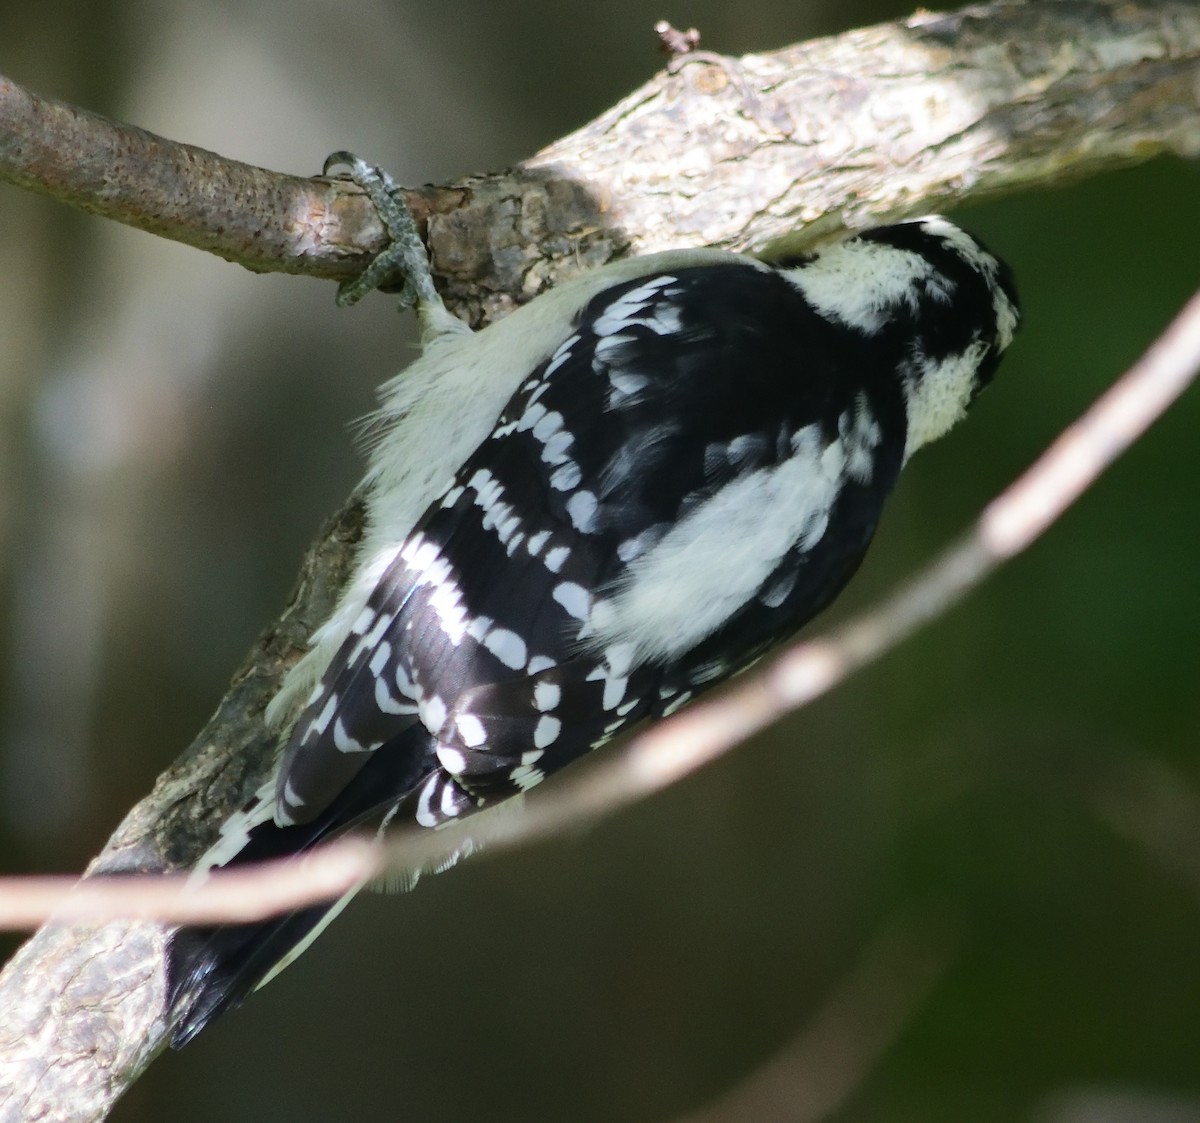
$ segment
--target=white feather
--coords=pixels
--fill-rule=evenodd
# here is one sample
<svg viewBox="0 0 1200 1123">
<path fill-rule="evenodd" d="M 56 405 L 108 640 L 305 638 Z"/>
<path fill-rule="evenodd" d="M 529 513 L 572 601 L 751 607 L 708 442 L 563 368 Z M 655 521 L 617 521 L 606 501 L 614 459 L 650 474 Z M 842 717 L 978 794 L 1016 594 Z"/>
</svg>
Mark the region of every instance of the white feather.
<svg viewBox="0 0 1200 1123">
<path fill-rule="evenodd" d="M 712 633 L 755 594 L 791 548 L 814 526 L 821 526 L 842 485 L 841 457 L 826 455 L 816 426 L 811 426 L 794 437 L 795 454 L 781 465 L 752 472 L 732 482 L 701 504 L 630 565 L 628 575 L 612 596 L 593 605 L 588 643 L 596 649 L 618 642 L 632 644 L 638 659 L 668 659 L 685 652 Z"/>
</svg>

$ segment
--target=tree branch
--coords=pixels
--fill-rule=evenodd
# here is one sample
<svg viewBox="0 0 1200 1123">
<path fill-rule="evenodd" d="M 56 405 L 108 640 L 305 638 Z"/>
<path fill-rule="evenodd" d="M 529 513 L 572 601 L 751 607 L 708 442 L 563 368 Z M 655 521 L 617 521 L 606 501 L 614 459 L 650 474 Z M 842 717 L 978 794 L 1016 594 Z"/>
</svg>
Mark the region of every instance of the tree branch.
<svg viewBox="0 0 1200 1123">
<path fill-rule="evenodd" d="M 1082 175 L 1165 151 L 1200 152 L 1200 12 L 1190 4 L 1083 0 L 1052 5 L 996 4 L 879 27 L 736 61 L 688 55 L 601 118 L 512 171 L 409 195 L 418 216 L 426 218 L 434 262 L 450 301 L 473 322 L 491 319 L 565 275 L 624 253 L 700 243 L 760 250 L 803 227 L 807 239 L 959 201 Z M 0 82 L 0 177 L 216 253 L 249 266 L 340 278 L 354 273 L 383 241 L 377 223 L 349 185 L 277 176 L 36 98 Z M 162 1046 L 164 932 L 155 925 L 124 921 L 89 927 L 47 926 L 24 947 L 0 979 L 0 1088 L 11 1088 L 6 1106 L 46 1120 L 101 1118 Z M 189 750 L 123 822 L 89 873 L 162 871 L 187 866 L 270 766 L 274 745 L 262 730 L 261 712 L 313 627 L 330 609 L 350 564 L 361 514 L 352 503 L 310 550 L 290 606 L 253 649 L 217 712 Z M 696 709 L 676 720 L 672 750 L 642 757 L 658 730 L 614 757 L 613 770 L 664 785 L 712 755 L 713 714 Z M 770 719 L 773 692 L 796 705 L 829 677 L 829 648 L 809 647 L 776 664 L 766 684 L 750 684 L 754 714 L 726 730 L 737 735 Z M 993 544 L 1017 543 L 1012 523 L 992 520 Z"/>
<path fill-rule="evenodd" d="M 957 203 L 1079 177 L 1165 153 L 1200 154 L 1200 9 L 1185 0 L 1074 0 L 1052 4 L 995 3 L 888 24 L 735 60 L 702 52 L 682 56 L 604 115 L 509 171 L 408 192 L 408 201 L 427 236 L 447 300 L 474 324 L 494 318 L 572 273 L 627 254 L 706 244 L 757 252 L 781 242 L 807 241 Z M 0 78 L 0 179 L 38 190 L 83 209 L 204 249 L 258 271 L 283 271 L 339 280 L 356 275 L 384 244 L 383 229 L 358 189 L 343 181 L 289 176 L 250 166 L 36 96 Z"/>
</svg>

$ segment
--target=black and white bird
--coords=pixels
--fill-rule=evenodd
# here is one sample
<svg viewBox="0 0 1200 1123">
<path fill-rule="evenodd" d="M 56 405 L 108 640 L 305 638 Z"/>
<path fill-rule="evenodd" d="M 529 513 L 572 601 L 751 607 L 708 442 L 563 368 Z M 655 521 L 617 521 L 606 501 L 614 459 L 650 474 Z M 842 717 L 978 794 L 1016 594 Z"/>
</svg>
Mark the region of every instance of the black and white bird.
<svg viewBox="0 0 1200 1123">
<path fill-rule="evenodd" d="M 938 216 L 870 230 L 828 247 L 773 263 L 712 249 L 669 252 L 611 264 L 556 288 L 482 331 L 472 333 L 441 306 L 426 275 L 417 279 L 426 345 L 417 361 L 384 387 L 363 488 L 367 522 L 353 578 L 267 711 L 285 741 L 275 775 L 224 828 L 198 872 L 299 851 L 346 830 L 412 823 L 431 829 L 518 794 L 643 719 L 669 714 L 790 636 L 834 599 L 860 564 L 899 472 L 916 450 L 950 430 L 991 377 L 1019 322 L 1010 271 L 970 236 Z M 180 931 L 172 941 L 171 983 L 177 1047 L 292 961 L 345 901 L 250 925 Z"/>
</svg>

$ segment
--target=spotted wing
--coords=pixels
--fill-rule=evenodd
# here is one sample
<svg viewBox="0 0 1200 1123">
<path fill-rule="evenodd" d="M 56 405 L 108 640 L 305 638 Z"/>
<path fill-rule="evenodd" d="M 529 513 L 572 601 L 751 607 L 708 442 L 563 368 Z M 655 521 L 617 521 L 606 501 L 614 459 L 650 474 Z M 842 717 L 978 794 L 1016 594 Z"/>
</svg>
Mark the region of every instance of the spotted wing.
<svg viewBox="0 0 1200 1123">
<path fill-rule="evenodd" d="M 575 332 L 519 387 L 488 438 L 461 468 L 451 489 L 426 513 L 369 600 L 365 613 L 300 723 L 281 778 L 286 801 L 300 818 L 333 797 L 362 752 L 373 751 L 418 719 L 434 735 L 442 767 L 461 789 L 480 799 L 504 796 L 530 785 L 646 714 L 661 712 L 730 673 L 809 618 L 841 588 L 864 550 L 900 461 L 877 448 L 879 424 L 904 424 L 897 389 L 860 380 L 848 334 L 827 322 L 778 274 L 735 263 L 644 277 L 606 292 L 581 311 Z M 855 530 L 832 547 L 825 530 L 833 519 Z"/>
</svg>

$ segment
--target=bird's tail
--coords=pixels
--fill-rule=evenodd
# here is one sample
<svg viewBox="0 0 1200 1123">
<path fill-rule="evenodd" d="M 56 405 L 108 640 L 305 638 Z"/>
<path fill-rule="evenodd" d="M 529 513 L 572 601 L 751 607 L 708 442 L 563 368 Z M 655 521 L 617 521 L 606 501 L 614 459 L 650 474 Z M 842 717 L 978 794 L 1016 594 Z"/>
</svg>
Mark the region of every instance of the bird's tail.
<svg viewBox="0 0 1200 1123">
<path fill-rule="evenodd" d="M 297 958 L 358 891 L 361 885 L 340 898 L 269 919 L 245 924 L 183 928 L 172 934 L 168 960 L 169 1004 L 174 1021 L 172 1047 L 181 1048 L 219 1015 L 240 1005 L 252 992 Z M 378 829 L 404 797 L 416 790 L 437 764 L 431 750 L 409 743 L 395 743 L 378 749 L 332 804 L 311 822 L 281 827 L 273 821 L 274 783 L 266 784 L 246 806 L 223 825 L 220 837 L 198 865 L 198 876 L 209 870 L 303 854 L 319 843 L 354 828 Z M 397 742 L 408 742 L 412 738 L 403 736 Z"/>
</svg>

